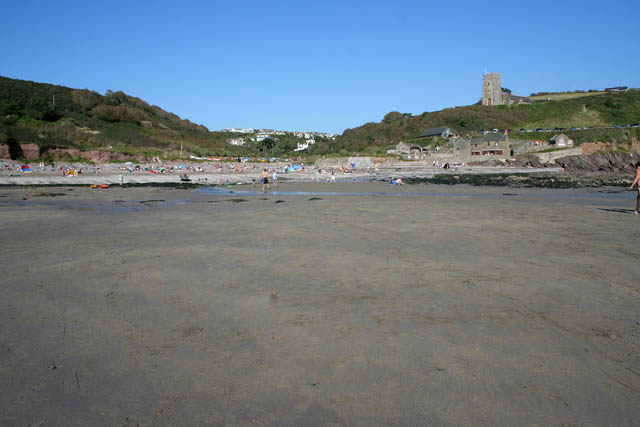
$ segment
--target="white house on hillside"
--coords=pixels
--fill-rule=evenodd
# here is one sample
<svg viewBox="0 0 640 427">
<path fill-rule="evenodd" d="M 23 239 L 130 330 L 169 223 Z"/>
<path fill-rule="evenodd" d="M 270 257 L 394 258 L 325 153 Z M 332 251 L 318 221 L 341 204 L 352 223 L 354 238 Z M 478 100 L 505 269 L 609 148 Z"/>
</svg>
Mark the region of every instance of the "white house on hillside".
<svg viewBox="0 0 640 427">
<path fill-rule="evenodd" d="M 558 147 L 564 147 L 573 146 L 574 142 L 574 141 L 564 134 L 554 135 L 550 140 L 550 144 L 555 145 Z"/>
<path fill-rule="evenodd" d="M 241 146 L 245 144 L 245 140 L 242 138 L 229 138 L 231 139 L 227 139 L 227 143 L 237 146 Z"/>
</svg>

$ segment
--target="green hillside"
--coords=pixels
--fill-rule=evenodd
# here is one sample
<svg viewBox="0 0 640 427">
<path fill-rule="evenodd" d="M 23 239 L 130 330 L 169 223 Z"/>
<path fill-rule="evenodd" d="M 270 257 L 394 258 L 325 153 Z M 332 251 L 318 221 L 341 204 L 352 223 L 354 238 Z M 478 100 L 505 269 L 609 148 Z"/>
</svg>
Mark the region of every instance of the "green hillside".
<svg viewBox="0 0 640 427">
<path fill-rule="evenodd" d="M 120 91 L 108 91 L 104 96 L 92 91 L 0 77 L 0 142 L 36 143 L 43 150 L 49 147 L 110 150 L 124 153 L 169 158 L 178 158 L 182 144 L 186 155 L 193 154 L 200 156 L 260 156 L 266 153 L 279 157 L 300 154 L 295 151 L 300 140 L 291 134 L 282 135 L 260 142 L 250 142 L 241 147 L 228 144 L 227 139 L 242 137 L 246 140 L 254 135 L 211 132 L 206 128 Z M 335 140 L 320 137 L 303 155 L 346 155 L 355 153 L 381 155 L 398 142 L 415 140 L 425 129 L 442 126 L 451 126 L 465 135 L 476 135 L 482 129 L 509 128 L 513 138 L 546 140 L 556 132 L 518 133 L 519 129 L 588 127 L 590 129 L 564 132 L 579 144 L 586 141 L 627 141 L 628 130 L 610 127 L 623 124 L 628 125 L 640 122 L 640 90 L 624 92 L 590 93 L 586 96 L 537 101 L 531 105 L 485 107 L 480 105 L 451 108 L 415 116 L 396 112 L 388 113 L 380 123 L 368 123 L 357 128 L 347 130 Z M 419 140 L 421 145 L 427 145 L 430 141 Z"/>
<path fill-rule="evenodd" d="M 41 148 L 52 147 L 86 149 L 106 149 L 131 154 L 140 154 L 170 158 L 178 156 L 182 143 L 186 153 L 201 155 L 232 156 L 259 153 L 262 146 L 242 147 L 231 146 L 226 140 L 237 135 L 220 132 L 210 132 L 206 127 L 190 122 L 140 99 L 121 92 L 108 91 L 104 96 L 86 89 L 81 90 L 60 86 L 0 77 L 0 143 L 12 139 L 19 143 L 37 143 Z"/>
<path fill-rule="evenodd" d="M 368 123 L 357 128 L 347 130 L 331 145 L 319 144 L 312 148 L 315 154 L 339 153 L 344 154 L 355 153 L 383 154 L 397 142 L 414 140 L 426 129 L 443 126 L 451 126 L 463 134 L 469 136 L 478 134 L 482 129 L 511 129 L 512 138 L 533 139 L 546 139 L 558 132 L 544 133 L 520 133 L 518 129 L 589 127 L 589 130 L 563 131 L 579 144 L 588 141 L 626 141 L 625 131 L 618 129 L 611 129 L 610 126 L 627 125 L 640 122 L 640 90 L 626 92 L 610 92 L 555 101 L 538 101 L 530 105 L 498 106 L 491 107 L 478 105 L 450 108 L 435 112 L 425 113 L 416 116 L 395 112 L 388 113 L 380 123 Z"/>
</svg>

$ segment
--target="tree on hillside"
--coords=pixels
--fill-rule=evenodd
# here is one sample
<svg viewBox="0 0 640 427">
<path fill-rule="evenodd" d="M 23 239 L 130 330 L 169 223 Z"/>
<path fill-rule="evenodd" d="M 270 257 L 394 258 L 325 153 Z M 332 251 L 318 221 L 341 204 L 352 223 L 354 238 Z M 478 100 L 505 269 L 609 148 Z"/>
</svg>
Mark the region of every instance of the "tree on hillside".
<svg viewBox="0 0 640 427">
<path fill-rule="evenodd" d="M 402 113 L 395 111 L 389 113 L 385 115 L 382 121 L 382 122 L 387 123 L 392 123 L 407 117 L 409 117 L 412 115 L 409 113 Z"/>
<path fill-rule="evenodd" d="M 71 94 L 73 102 L 81 106 L 83 111 L 88 111 L 95 107 L 102 102 L 102 96 L 95 92 L 85 89 L 83 90 L 72 90 Z"/>
<path fill-rule="evenodd" d="M 0 115 L 3 117 L 10 115 L 19 114 L 20 110 L 20 108 L 18 104 L 11 100 L 0 99 Z"/>
<path fill-rule="evenodd" d="M 133 108 L 120 105 L 118 106 L 105 105 L 101 104 L 93 108 L 90 112 L 93 117 L 100 119 L 104 121 L 113 123 L 118 122 L 128 122 L 138 124 L 142 121 L 147 119 L 145 113 L 141 110 L 137 108 Z"/>
<path fill-rule="evenodd" d="M 275 141 L 271 138 L 264 138 L 258 145 L 258 147 L 264 154 L 265 159 L 268 155 L 271 150 L 272 153 L 275 146 Z"/>
<path fill-rule="evenodd" d="M 29 101 L 24 111 L 27 115 L 37 120 L 50 121 L 54 121 L 58 119 L 54 106 L 46 101 L 38 97 L 32 97 Z"/>
</svg>

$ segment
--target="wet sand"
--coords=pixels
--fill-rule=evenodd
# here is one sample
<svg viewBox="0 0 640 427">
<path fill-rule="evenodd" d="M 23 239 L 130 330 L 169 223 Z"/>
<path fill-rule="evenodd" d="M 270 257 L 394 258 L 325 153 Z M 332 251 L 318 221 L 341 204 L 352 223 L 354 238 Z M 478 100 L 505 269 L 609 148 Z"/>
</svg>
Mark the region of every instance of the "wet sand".
<svg viewBox="0 0 640 427">
<path fill-rule="evenodd" d="M 612 189 L 560 190 L 421 185 L 394 187 L 380 183 L 352 184 L 285 184 L 279 190 L 299 193 L 245 193 L 251 186 L 233 186 L 231 194 L 163 188 L 113 188 L 103 190 L 80 187 L 0 188 L 2 298 L 0 304 L 0 426 L 287 425 L 490 425 L 636 425 L 640 415 L 640 218 L 631 214 L 636 194 Z"/>
</svg>

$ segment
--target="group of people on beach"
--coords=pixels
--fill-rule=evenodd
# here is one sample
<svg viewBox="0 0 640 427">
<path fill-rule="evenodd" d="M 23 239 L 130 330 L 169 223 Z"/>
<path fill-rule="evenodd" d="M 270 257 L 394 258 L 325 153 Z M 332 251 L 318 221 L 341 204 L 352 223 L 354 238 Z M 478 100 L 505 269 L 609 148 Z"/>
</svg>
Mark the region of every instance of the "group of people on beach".
<svg viewBox="0 0 640 427">
<path fill-rule="evenodd" d="M 336 181 L 335 172 L 331 171 L 330 175 L 329 172 L 325 170 L 324 171 L 320 168 L 319 167 L 315 174 L 311 174 L 311 181 L 313 182 L 315 181 L 320 182 L 324 181 L 326 183 L 335 183 Z"/>
<path fill-rule="evenodd" d="M 269 176 L 269 172 L 265 167 L 261 173 L 260 182 L 262 186 L 263 191 L 271 189 L 270 188 Z M 272 176 L 271 176 L 275 189 L 278 185 L 278 174 L 275 169 L 271 171 Z M 256 187 L 256 182 L 254 177 L 252 180 L 252 187 Z"/>
</svg>

